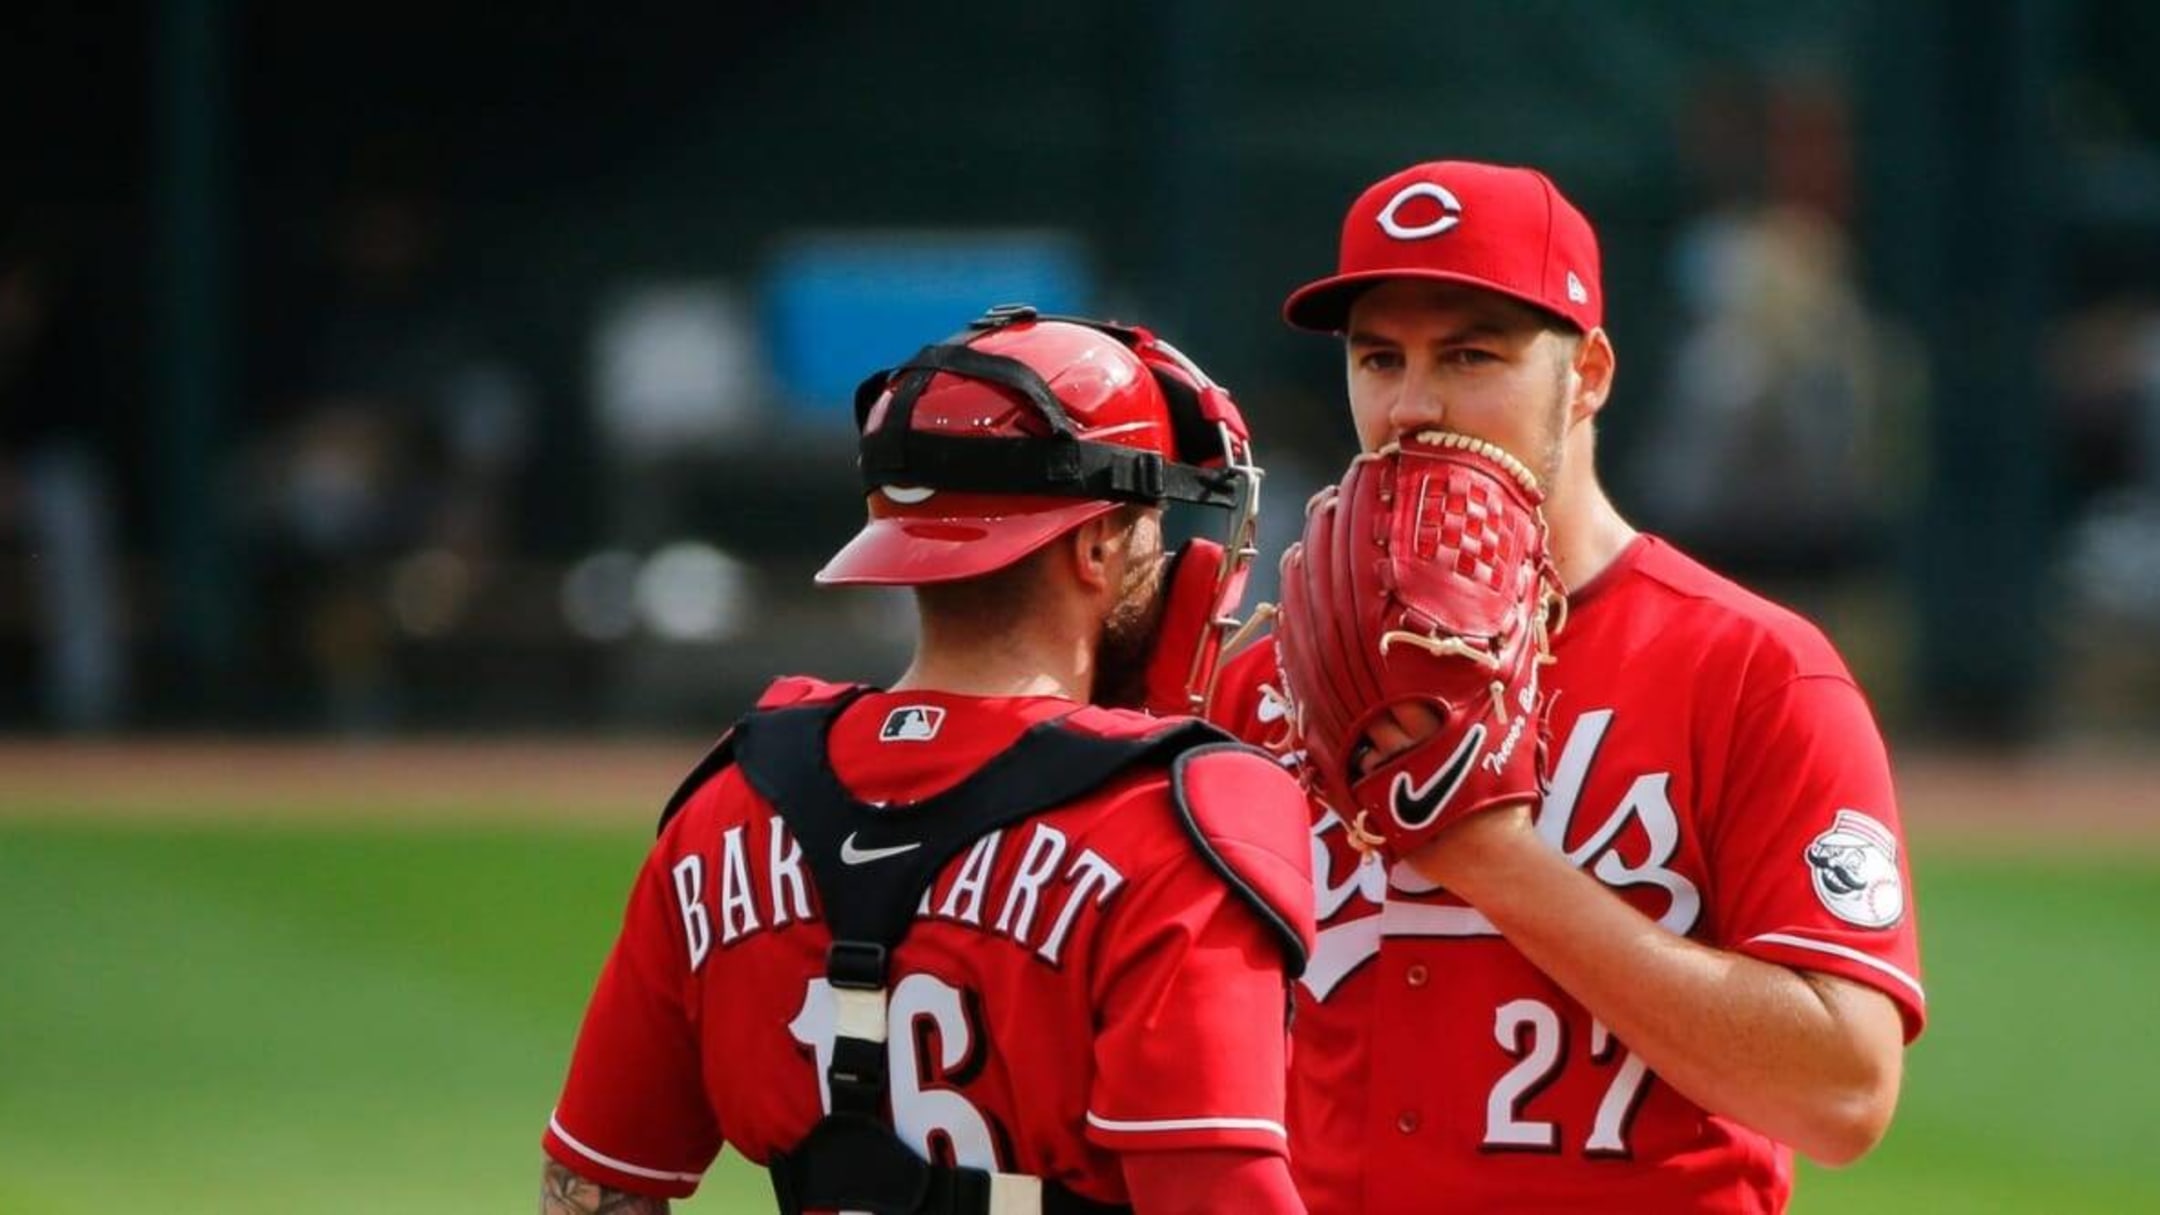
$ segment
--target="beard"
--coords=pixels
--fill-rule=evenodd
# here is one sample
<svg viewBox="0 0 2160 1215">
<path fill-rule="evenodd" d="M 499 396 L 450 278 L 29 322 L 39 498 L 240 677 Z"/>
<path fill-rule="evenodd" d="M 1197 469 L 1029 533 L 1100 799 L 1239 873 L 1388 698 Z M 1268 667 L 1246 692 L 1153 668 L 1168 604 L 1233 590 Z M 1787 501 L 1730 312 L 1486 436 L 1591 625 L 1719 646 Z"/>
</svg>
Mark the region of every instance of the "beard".
<svg viewBox="0 0 2160 1215">
<path fill-rule="evenodd" d="M 1169 560 L 1159 549 L 1129 567 L 1118 600 L 1104 618 L 1098 640 L 1093 703 L 1110 708 L 1139 708 L 1146 704 L 1148 675 L 1167 602 Z"/>
<path fill-rule="evenodd" d="M 1547 413 L 1543 450 L 1528 454 L 1534 458 L 1527 462 L 1538 477 L 1549 503 L 1558 486 L 1564 460 L 1570 387 L 1569 377 L 1570 367 L 1565 361 L 1559 364 L 1552 397 Z"/>
</svg>

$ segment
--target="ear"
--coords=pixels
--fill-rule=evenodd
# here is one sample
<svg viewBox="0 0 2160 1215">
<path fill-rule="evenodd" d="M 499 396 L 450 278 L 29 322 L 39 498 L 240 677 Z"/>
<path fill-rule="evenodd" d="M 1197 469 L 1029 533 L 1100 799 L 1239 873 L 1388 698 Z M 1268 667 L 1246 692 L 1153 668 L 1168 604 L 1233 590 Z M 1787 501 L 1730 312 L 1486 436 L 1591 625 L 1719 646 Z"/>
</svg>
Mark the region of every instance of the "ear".
<svg viewBox="0 0 2160 1215">
<path fill-rule="evenodd" d="M 1602 410 L 1610 396 L 1616 372 L 1616 354 L 1606 331 L 1601 327 L 1588 332 L 1577 344 L 1572 366 L 1573 391 L 1569 403 L 1569 420 L 1571 424 L 1592 418 Z"/>
<path fill-rule="evenodd" d="M 1123 554 L 1131 529 L 1118 526 L 1120 512 L 1112 511 L 1080 525 L 1068 534 L 1066 542 L 1076 580 L 1088 591 L 1112 591 L 1119 585 Z"/>
</svg>

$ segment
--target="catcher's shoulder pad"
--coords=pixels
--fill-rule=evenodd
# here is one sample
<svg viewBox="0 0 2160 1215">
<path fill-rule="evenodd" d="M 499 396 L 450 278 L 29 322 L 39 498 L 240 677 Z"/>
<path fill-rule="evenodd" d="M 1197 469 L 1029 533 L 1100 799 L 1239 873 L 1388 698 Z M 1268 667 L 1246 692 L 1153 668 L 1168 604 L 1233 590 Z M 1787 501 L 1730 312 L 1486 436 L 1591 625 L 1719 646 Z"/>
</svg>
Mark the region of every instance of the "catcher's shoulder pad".
<svg viewBox="0 0 2160 1215">
<path fill-rule="evenodd" d="M 1061 726 L 1101 737 L 1122 739 L 1141 738 L 1175 729 L 1183 720 L 1160 717 L 1141 711 L 1088 705 L 1077 709 L 1062 719 Z"/>
<path fill-rule="evenodd" d="M 761 710 L 781 708 L 797 705 L 832 700 L 855 690 L 862 685 L 830 682 L 807 676 L 784 676 L 774 680 L 759 697 L 755 707 Z"/>
<path fill-rule="evenodd" d="M 671 822 L 695 799 L 697 795 L 733 764 L 736 726 L 731 724 L 687 776 L 682 779 L 666 803 L 656 826 L 656 835 L 665 834 Z"/>
<path fill-rule="evenodd" d="M 774 680 L 759 697 L 754 711 L 766 711 L 832 701 L 868 690 L 861 685 L 829 682 L 806 676 L 784 676 Z M 699 792 L 734 762 L 734 738 L 738 722 L 729 726 L 701 760 L 681 782 L 666 804 L 660 817 L 657 832 L 664 832 L 668 825 Z"/>
<path fill-rule="evenodd" d="M 1178 818 L 1203 857 L 1282 939 L 1288 976 L 1300 976 L 1315 944 L 1315 905 L 1309 807 L 1303 790 L 1270 756 L 1241 743 L 1216 743 L 1187 750 L 1172 761 L 1171 795 Z"/>
</svg>

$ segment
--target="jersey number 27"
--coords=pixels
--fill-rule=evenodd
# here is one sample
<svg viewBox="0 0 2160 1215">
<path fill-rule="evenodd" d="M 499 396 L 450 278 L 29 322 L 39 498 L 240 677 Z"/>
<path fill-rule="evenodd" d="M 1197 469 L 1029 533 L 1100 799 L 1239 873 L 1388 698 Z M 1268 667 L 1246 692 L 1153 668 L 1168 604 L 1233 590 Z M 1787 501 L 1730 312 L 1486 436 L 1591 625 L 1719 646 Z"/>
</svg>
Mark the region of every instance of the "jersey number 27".
<svg viewBox="0 0 2160 1215">
<path fill-rule="evenodd" d="M 1561 1149 L 1558 1126 L 1552 1121 L 1530 1117 L 1524 1108 L 1556 1078 L 1564 1060 L 1567 1031 L 1559 1012 L 1544 1002 L 1526 997 L 1503 1004 L 1496 1011 L 1493 1036 L 1501 1049 L 1518 1061 L 1497 1082 L 1487 1098 L 1484 1147 L 1489 1150 L 1557 1151 Z M 1618 1060 L 1582 1147 L 1587 1155 L 1627 1157 L 1631 1152 L 1627 1134 L 1651 1079 L 1644 1062 L 1613 1038 L 1602 1022 L 1592 1022 L 1590 1061 L 1609 1066 Z"/>
</svg>

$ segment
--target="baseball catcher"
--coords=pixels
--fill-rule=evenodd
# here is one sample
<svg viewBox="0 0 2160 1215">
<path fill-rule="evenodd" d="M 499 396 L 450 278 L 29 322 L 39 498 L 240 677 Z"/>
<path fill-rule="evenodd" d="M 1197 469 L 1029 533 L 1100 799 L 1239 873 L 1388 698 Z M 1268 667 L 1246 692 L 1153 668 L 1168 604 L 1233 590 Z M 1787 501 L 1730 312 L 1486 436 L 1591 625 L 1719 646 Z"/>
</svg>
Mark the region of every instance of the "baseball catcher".
<svg viewBox="0 0 2160 1215">
<path fill-rule="evenodd" d="M 1498 446 L 1451 432 L 1427 429 L 1354 461 L 1340 484 L 1323 490 L 1309 502 L 1303 540 L 1284 554 L 1279 646 L 1293 730 L 1310 790 L 1350 823 L 1353 841 L 1393 858 L 1407 855 L 1464 815 L 1537 797 L 1543 769 L 1545 703 L 1538 683 L 1567 602 L 1547 551 L 1541 487 L 1529 469 Z"/>
<path fill-rule="evenodd" d="M 593 998 L 545 1141 L 544 1212 L 655 1211 L 694 1191 L 723 1143 L 767 1169 L 781 1215 L 1086 1215 L 1302 1211 L 1289 1170 L 1285 1104 L 1288 990 L 1311 950 L 1314 900 L 1307 797 L 1277 762 L 1202 721 L 1111 706 L 1203 707 L 1248 558 L 1257 476 L 1236 402 L 1180 354 L 1145 329 L 1040 314 L 1003 307 L 864 384 L 857 401 L 867 522 L 818 575 L 821 584 L 913 587 L 919 636 L 909 668 L 888 688 L 783 677 L 724 736 L 670 800 Z M 1159 519 L 1170 502 L 1216 508 L 1222 542 L 1168 553 Z"/>
</svg>

